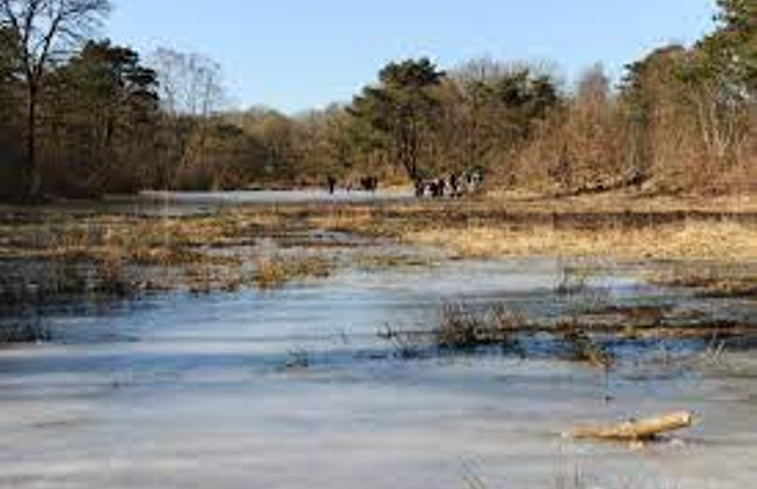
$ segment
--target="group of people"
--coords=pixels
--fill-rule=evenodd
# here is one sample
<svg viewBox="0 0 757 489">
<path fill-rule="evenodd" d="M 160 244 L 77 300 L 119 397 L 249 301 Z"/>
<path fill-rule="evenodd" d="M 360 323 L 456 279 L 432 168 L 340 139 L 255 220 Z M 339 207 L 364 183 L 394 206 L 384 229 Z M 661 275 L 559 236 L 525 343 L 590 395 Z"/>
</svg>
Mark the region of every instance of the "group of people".
<svg viewBox="0 0 757 489">
<path fill-rule="evenodd" d="M 378 189 L 379 181 L 377 177 L 373 176 L 368 176 L 360 179 L 359 182 L 359 189 L 365 191 L 373 192 Z M 333 195 L 335 193 L 338 181 L 332 174 L 327 177 L 327 186 L 329 193 Z M 345 190 L 350 191 L 353 189 L 353 184 L 348 182 L 345 186 Z"/>
<path fill-rule="evenodd" d="M 434 198 L 441 198 L 445 197 L 460 198 L 465 195 L 471 194 L 476 192 L 483 181 L 483 175 L 480 170 L 466 171 L 460 175 L 454 173 L 450 174 L 448 178 L 441 177 L 427 180 L 420 179 L 416 181 L 415 191 L 417 198 L 428 196 Z"/>
<path fill-rule="evenodd" d="M 415 183 L 415 196 L 421 198 L 427 196 L 433 198 L 459 198 L 476 192 L 483 182 L 483 171 L 478 168 L 460 173 L 451 173 L 447 178 L 443 177 L 431 179 L 418 179 Z M 379 180 L 374 176 L 367 176 L 359 179 L 358 186 L 360 190 L 372 192 L 378 190 Z M 337 187 L 338 181 L 335 176 L 329 175 L 326 180 L 328 192 L 333 195 Z M 345 186 L 346 191 L 353 191 L 353 184 L 348 182 Z"/>
</svg>

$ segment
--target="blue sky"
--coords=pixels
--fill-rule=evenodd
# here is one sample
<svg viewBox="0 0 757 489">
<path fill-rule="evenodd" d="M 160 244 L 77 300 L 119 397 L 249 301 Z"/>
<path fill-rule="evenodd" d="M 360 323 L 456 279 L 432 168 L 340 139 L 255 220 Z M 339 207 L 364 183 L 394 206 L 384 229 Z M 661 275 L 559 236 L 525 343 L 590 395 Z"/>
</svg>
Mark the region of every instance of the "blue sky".
<svg viewBox="0 0 757 489">
<path fill-rule="evenodd" d="M 222 64 L 226 89 L 237 106 L 267 105 L 289 113 L 324 106 L 333 101 L 346 101 L 365 84 L 375 80 L 378 69 L 389 61 L 426 55 L 447 69 L 464 60 L 484 55 L 503 60 L 536 59 L 556 62 L 568 80 L 594 62 L 602 62 L 613 76 L 617 76 L 625 65 L 658 45 L 669 42 L 689 43 L 711 29 L 716 0 L 282 0 L 114 0 L 115 8 L 104 33 L 119 43 L 127 44 L 146 54 L 161 46 L 202 53 Z"/>
</svg>

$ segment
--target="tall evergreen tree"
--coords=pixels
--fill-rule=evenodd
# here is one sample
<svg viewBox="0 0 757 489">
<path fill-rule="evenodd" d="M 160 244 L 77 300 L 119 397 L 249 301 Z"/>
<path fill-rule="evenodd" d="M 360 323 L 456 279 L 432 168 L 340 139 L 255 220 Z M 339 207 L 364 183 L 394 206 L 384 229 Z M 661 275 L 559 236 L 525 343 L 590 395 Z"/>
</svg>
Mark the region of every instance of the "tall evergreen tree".
<svg viewBox="0 0 757 489">
<path fill-rule="evenodd" d="M 375 87 L 366 87 L 360 96 L 355 97 L 349 111 L 354 116 L 365 121 L 391 145 L 391 150 L 396 160 L 404 169 L 408 177 L 413 181 L 418 181 L 422 175 L 420 156 L 421 151 L 440 105 L 434 91 L 441 83 L 445 76 L 428 58 L 422 58 L 418 60 L 408 60 L 398 63 L 391 63 L 379 72 L 379 85 Z"/>
<path fill-rule="evenodd" d="M 78 194 L 82 192 L 98 194 L 125 185 L 117 190 L 133 190 L 140 161 L 135 154 L 150 146 L 150 133 L 156 131 L 158 120 L 157 78 L 154 71 L 140 64 L 139 55 L 131 49 L 114 45 L 107 41 L 89 41 L 82 51 L 50 75 L 45 101 L 46 117 L 56 148 L 55 152 L 65 160 L 58 164 L 67 168 L 66 182 L 79 184 Z M 71 173 L 80 177 L 72 180 Z"/>
</svg>

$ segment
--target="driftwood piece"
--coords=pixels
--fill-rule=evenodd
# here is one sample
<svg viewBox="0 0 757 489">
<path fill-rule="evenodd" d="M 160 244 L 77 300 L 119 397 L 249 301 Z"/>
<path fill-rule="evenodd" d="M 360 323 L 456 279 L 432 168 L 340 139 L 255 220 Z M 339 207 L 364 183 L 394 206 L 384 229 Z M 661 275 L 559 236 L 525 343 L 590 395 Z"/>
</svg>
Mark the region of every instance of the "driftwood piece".
<svg viewBox="0 0 757 489">
<path fill-rule="evenodd" d="M 694 417 L 691 412 L 682 411 L 661 416 L 638 420 L 629 420 L 614 425 L 600 426 L 583 426 L 574 428 L 570 433 L 570 437 L 578 439 L 594 439 L 624 441 L 643 441 L 652 439 L 660 434 L 686 428 L 692 425 Z"/>
</svg>

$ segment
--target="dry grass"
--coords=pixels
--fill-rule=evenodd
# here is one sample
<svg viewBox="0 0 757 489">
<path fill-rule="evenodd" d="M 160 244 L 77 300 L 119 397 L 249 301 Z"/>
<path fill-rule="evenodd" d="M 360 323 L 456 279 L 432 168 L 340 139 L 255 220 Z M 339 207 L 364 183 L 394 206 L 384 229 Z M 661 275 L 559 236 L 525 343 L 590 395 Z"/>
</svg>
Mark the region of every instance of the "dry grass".
<svg viewBox="0 0 757 489">
<path fill-rule="evenodd" d="M 378 218 L 377 214 L 372 208 L 361 206 L 350 206 L 346 207 L 335 208 L 321 213 L 314 213 L 308 217 L 308 222 L 310 227 L 337 231 L 342 230 L 346 231 L 361 230 L 373 227 Z"/>
<path fill-rule="evenodd" d="M 457 256 L 490 257 L 515 255 L 584 256 L 600 256 L 634 259 L 712 259 L 728 261 L 749 261 L 757 258 L 757 195 L 750 194 L 714 197 L 690 196 L 641 197 L 633 192 L 614 192 L 605 194 L 562 198 L 546 198 L 522 195 L 498 195 L 476 200 L 435 202 L 428 201 L 369 207 L 359 205 L 322 209 L 309 216 L 310 225 L 322 228 L 354 232 L 370 236 L 400 238 L 410 243 L 442 247 Z"/>
<path fill-rule="evenodd" d="M 463 304 L 447 304 L 443 307 L 439 325 L 435 332 L 436 344 L 443 348 L 455 350 L 464 350 L 483 345 L 504 344 L 511 342 L 511 334 L 525 327 L 526 321 L 520 314 L 504 306 L 497 305 L 482 311 L 477 311 Z"/>
<path fill-rule="evenodd" d="M 353 256 L 351 262 L 357 267 L 368 271 L 415 267 L 428 267 L 433 265 L 433 261 L 429 257 L 399 254 L 382 254 L 358 253 Z"/>
<path fill-rule="evenodd" d="M 408 242 L 445 247 L 457 256 L 474 257 L 518 256 L 565 256 L 576 257 L 597 256 L 633 259 L 714 259 L 726 261 L 757 261 L 757 226 L 724 222 L 683 222 L 652 227 L 597 229 L 560 229 L 550 226 L 477 226 L 465 228 L 443 229 L 437 228 L 407 233 L 404 237 Z"/>
<path fill-rule="evenodd" d="M 192 248 L 226 248 L 249 245 L 265 233 L 280 234 L 293 229 L 319 229 L 340 230 L 374 236 L 402 237 L 409 242 L 442 246 L 461 256 L 544 255 L 573 256 L 599 255 L 638 258 L 721 258 L 729 260 L 752 260 L 757 258 L 757 224 L 749 220 L 738 222 L 688 219 L 667 213 L 698 210 L 743 213 L 757 209 L 757 197 L 750 195 L 714 198 L 638 198 L 621 194 L 558 199 L 499 198 L 449 203 L 421 202 L 376 206 L 353 204 L 324 206 L 310 205 L 237 209 L 208 216 L 177 218 L 145 218 L 95 215 L 80 219 L 51 214 L 42 220 L 0 223 L 0 257 L 74 259 L 87 257 L 102 260 L 115 255 L 144 264 L 169 265 L 198 263 L 208 260 L 208 253 L 198 252 Z M 560 222 L 557 226 L 548 224 L 553 215 Z"/>
<path fill-rule="evenodd" d="M 281 286 L 291 281 L 310 277 L 323 278 L 330 276 L 334 267 L 334 263 L 320 256 L 300 256 L 294 257 L 272 256 L 259 258 L 257 264 L 257 270 L 254 276 L 254 282 L 260 289 L 269 289 Z"/>
<path fill-rule="evenodd" d="M 665 258 L 708 259 L 738 263 L 757 260 L 757 217 L 757 197 L 748 195 L 706 199 L 699 197 L 665 197 L 647 198 L 618 193 L 586 197 L 547 199 L 524 195 L 455 201 L 422 201 L 373 204 L 310 204 L 258 206 L 220 210 L 212 214 L 182 217 L 134 216 L 58 209 L 0 208 L 0 258 L 12 268 L 17 261 L 50 262 L 53 270 L 41 285 L 40 280 L 29 280 L 29 292 L 19 292 L 14 284 L 0 279 L 0 299 L 16 304 L 29 298 L 50 297 L 79 292 L 127 295 L 131 290 L 188 288 L 197 291 L 234 290 L 247 285 L 269 288 L 302 278 L 329 275 L 336 263 L 326 255 L 275 256 L 276 251 L 258 251 L 270 237 L 279 246 L 293 236 L 304 237 L 295 247 L 307 248 L 308 233 L 313 230 L 336 230 L 376 238 L 393 238 L 416 244 L 437 246 L 456 256 L 491 257 L 512 255 L 601 256 L 635 259 Z M 415 257 L 356 254 L 350 264 L 373 271 L 398 266 L 423 266 L 431 264 Z M 754 276 L 741 281 L 708 280 L 707 289 L 729 295 L 754 290 Z M 134 270 L 160 270 L 151 277 L 134 277 Z M 686 217 L 689 211 L 713 212 L 711 216 Z M 723 212 L 732 213 L 716 221 Z"/>
<path fill-rule="evenodd" d="M 557 325 L 557 330 L 562 331 L 562 335 L 565 345 L 569 347 L 569 359 L 576 362 L 587 363 L 598 368 L 606 368 L 610 367 L 613 361 L 612 355 L 595 342 L 584 328 L 572 321 L 568 321 Z"/>
<path fill-rule="evenodd" d="M 515 212 L 535 211 L 540 212 L 581 212 L 604 213 L 627 212 L 637 213 L 662 212 L 704 212 L 727 213 L 757 213 L 757 193 L 740 193 L 729 195 L 706 196 L 700 195 L 642 195 L 636 192 L 623 190 L 599 194 L 564 197 L 552 197 L 531 193 L 491 190 L 482 202 L 493 207 L 505 207 Z"/>
<path fill-rule="evenodd" d="M 757 298 L 757 270 L 747 267 L 699 266 L 695 267 L 689 266 L 677 266 L 666 269 L 659 270 L 646 274 L 646 279 L 651 283 L 666 286 L 682 287 L 698 289 L 701 295 L 709 297 L 748 297 Z"/>
<path fill-rule="evenodd" d="M 34 208 L 20 208 L 0 215 L 0 259 L 9 270 L 20 267 L 48 269 L 42 276 L 38 272 L 27 278 L 22 270 L 11 275 L 21 275 L 21 280 L 0 280 L 0 302 L 8 306 L 36 305 L 68 298 L 103 296 L 129 296 L 144 290 L 186 289 L 194 292 L 233 291 L 251 282 L 249 272 L 243 273 L 244 264 L 250 262 L 249 249 L 260 235 L 277 229 L 283 218 L 273 210 L 265 208 L 244 212 L 238 210 L 218 212 L 210 216 L 158 217 L 73 212 L 65 209 L 47 209 L 43 213 Z"/>
<path fill-rule="evenodd" d="M 437 325 L 433 328 L 413 330 L 396 330 L 387 325 L 385 330 L 379 332 L 377 336 L 392 343 L 398 357 L 408 359 L 417 358 L 432 348 L 451 353 L 475 351 L 478 347 L 491 346 L 501 346 L 516 349 L 517 341 L 513 335 L 528 330 L 531 326 L 521 314 L 506 306 L 499 304 L 481 308 L 474 308 L 462 303 L 448 303 L 442 307 Z"/>
<path fill-rule="evenodd" d="M 268 230 L 278 229 L 284 216 L 268 208 L 254 211 L 222 211 L 212 216 L 171 217 L 135 217 L 120 215 L 99 215 L 82 217 L 61 212 L 48 214 L 42 221 L 30 217 L 27 222 L 0 225 L 0 258 L 55 258 L 88 256 L 95 257 L 116 253 L 151 262 L 170 261 L 191 262 L 200 255 L 181 254 L 175 251 L 192 247 L 226 247 L 249 243 L 251 238 Z"/>
<path fill-rule="evenodd" d="M 10 309 L 41 305 L 76 297 L 100 298 L 109 297 L 119 298 L 132 296 L 140 286 L 127 271 L 120 256 L 112 256 L 97 260 L 84 262 L 70 259 L 50 260 L 38 263 L 36 267 L 24 268 L 23 264 L 18 264 L 16 270 L 6 269 L 0 279 L 0 308 Z"/>
</svg>

